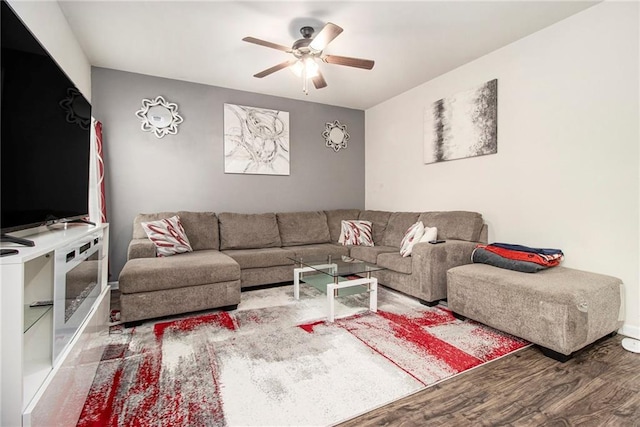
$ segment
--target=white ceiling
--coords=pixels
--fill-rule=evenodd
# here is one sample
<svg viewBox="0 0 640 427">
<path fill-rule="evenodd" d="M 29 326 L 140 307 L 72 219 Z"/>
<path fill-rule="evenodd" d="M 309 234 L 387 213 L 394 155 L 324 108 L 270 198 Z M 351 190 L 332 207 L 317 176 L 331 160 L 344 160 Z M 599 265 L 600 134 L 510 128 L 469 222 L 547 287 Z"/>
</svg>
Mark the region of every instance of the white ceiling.
<svg viewBox="0 0 640 427">
<path fill-rule="evenodd" d="M 381 1 L 297 1 L 293 2 L 187 1 L 58 1 L 92 66 L 109 68 L 351 108 L 366 109 L 593 5 L 598 2 L 570 1 L 417 1 L 403 2 Z M 315 90 L 312 85 L 308 95 L 303 94 L 301 80 L 285 69 L 261 79 L 254 78 L 253 74 L 289 59 L 288 53 L 243 42 L 242 37 L 250 36 L 288 46 L 298 39 L 300 26 L 311 25 L 318 31 L 328 21 L 343 27 L 345 31 L 326 48 L 324 53 L 376 60 L 372 71 L 321 63 L 321 70 L 328 84 L 325 89 Z"/>
</svg>

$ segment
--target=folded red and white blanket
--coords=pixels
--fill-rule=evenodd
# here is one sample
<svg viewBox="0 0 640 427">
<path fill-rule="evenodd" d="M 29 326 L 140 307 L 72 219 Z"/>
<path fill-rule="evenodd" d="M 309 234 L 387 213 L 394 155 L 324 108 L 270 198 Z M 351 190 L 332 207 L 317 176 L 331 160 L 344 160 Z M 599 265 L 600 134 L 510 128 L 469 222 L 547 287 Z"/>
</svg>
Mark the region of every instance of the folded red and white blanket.
<svg viewBox="0 0 640 427">
<path fill-rule="evenodd" d="M 534 248 L 521 245 L 517 245 L 500 243 L 493 243 L 486 245 L 477 245 L 477 249 L 485 250 L 509 260 L 518 261 L 523 261 L 537 264 L 545 268 L 553 267 L 559 265 L 564 258 L 564 254 L 560 249 L 540 248 Z"/>
<path fill-rule="evenodd" d="M 476 247 L 472 254 L 472 263 L 481 263 L 501 268 L 527 273 L 535 273 L 547 269 L 548 267 L 531 262 L 516 260 L 505 258 L 492 252 L 480 247 Z"/>
</svg>

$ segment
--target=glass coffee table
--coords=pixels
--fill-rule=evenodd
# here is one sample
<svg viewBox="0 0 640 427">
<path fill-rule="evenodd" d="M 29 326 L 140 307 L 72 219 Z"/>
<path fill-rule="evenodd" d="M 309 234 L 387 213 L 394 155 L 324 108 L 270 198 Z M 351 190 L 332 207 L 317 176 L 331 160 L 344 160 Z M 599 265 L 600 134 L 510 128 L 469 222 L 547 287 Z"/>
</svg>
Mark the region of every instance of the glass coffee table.
<svg viewBox="0 0 640 427">
<path fill-rule="evenodd" d="M 333 323 L 335 316 L 335 301 L 336 297 L 368 292 L 370 296 L 369 310 L 373 312 L 377 312 L 377 279 L 371 276 L 371 272 L 383 270 L 386 268 L 353 258 L 345 256 L 318 256 L 314 257 L 287 257 L 296 263 L 294 270 L 294 298 L 298 301 L 300 290 L 300 280 L 327 294 L 328 321 Z M 346 278 L 353 275 L 362 276 L 356 280 Z"/>
</svg>

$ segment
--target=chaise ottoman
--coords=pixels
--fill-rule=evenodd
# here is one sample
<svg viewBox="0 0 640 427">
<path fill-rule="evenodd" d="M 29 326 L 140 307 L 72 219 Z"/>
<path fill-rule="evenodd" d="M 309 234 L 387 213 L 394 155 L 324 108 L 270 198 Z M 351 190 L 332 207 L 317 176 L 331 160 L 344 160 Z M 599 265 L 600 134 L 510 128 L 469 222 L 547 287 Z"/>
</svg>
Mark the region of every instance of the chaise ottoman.
<svg viewBox="0 0 640 427">
<path fill-rule="evenodd" d="M 580 349 L 616 331 L 622 324 L 622 281 L 614 277 L 563 267 L 556 267 L 536 273 L 524 273 L 477 263 L 451 268 L 447 273 L 448 306 L 457 315 L 464 316 L 497 329 L 538 344 L 545 355 L 564 362 Z"/>
<path fill-rule="evenodd" d="M 232 258 L 216 250 L 201 250 L 192 252 L 165 257 L 129 259 L 119 275 L 121 311 L 121 320 L 128 324 L 147 319 L 216 308 L 235 309 L 240 302 L 240 267 Z"/>
</svg>

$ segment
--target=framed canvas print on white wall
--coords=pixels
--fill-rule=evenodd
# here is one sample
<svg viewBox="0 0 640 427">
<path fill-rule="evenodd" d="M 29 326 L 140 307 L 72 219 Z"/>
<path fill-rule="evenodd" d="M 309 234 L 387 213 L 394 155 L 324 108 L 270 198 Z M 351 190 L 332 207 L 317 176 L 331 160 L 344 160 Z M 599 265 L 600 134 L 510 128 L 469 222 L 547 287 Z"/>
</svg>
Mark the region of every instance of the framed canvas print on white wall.
<svg viewBox="0 0 640 427">
<path fill-rule="evenodd" d="M 479 156 L 497 153 L 497 78 L 477 87 L 437 101 L 425 109 L 424 124 L 424 163 L 428 164 L 450 160 Z"/>
<path fill-rule="evenodd" d="M 288 112 L 269 109 L 229 104 L 224 103 L 224 147 L 225 173 L 276 175 L 290 175 L 289 116 Z"/>
</svg>

